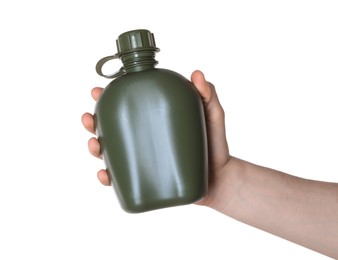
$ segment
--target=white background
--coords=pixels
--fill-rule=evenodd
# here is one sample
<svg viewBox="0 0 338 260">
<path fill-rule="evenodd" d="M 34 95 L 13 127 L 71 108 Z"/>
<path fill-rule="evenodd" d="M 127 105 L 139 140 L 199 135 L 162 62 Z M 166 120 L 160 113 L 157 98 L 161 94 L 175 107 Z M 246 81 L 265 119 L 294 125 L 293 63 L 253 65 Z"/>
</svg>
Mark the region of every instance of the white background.
<svg viewBox="0 0 338 260">
<path fill-rule="evenodd" d="M 116 53 L 115 40 L 119 34 L 132 29 L 145 28 L 152 31 L 161 50 L 157 57 L 160 67 L 174 70 L 189 78 L 193 70 L 200 69 L 216 87 L 226 114 L 226 123 L 229 146 L 233 155 L 249 161 L 307 178 L 338 182 L 337 149 L 338 145 L 337 100 L 338 74 L 338 5 L 336 1 L 242 1 L 121 1 L 62 1 L 14 0 L 0 2 L 0 107 L 1 111 L 0 146 L 0 259 L 239 259 L 328 259 L 322 255 L 238 222 L 208 208 L 192 205 L 161 210 L 136 215 L 124 213 L 119 206 L 112 188 L 102 186 L 96 179 L 96 172 L 104 167 L 103 162 L 91 156 L 87 149 L 87 141 L 92 135 L 83 129 L 80 119 L 84 111 L 92 112 L 95 105 L 89 94 L 92 87 L 107 85 L 109 81 L 96 75 L 94 68 L 99 58 Z M 112 71 L 121 65 L 115 61 Z"/>
</svg>

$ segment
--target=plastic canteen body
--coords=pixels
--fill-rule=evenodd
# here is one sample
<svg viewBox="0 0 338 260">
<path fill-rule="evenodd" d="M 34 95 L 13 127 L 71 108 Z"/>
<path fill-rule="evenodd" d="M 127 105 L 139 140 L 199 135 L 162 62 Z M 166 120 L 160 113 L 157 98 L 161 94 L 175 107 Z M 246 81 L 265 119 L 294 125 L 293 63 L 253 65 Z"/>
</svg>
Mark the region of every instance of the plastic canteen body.
<svg viewBox="0 0 338 260">
<path fill-rule="evenodd" d="M 95 109 L 95 124 L 104 160 L 110 180 L 115 190 L 121 206 L 127 212 L 136 213 L 168 207 L 188 204 L 198 201 L 206 194 L 208 185 L 208 163 L 206 130 L 203 104 L 200 96 L 196 89 L 190 81 L 181 75 L 171 70 L 155 68 L 156 64 L 155 53 L 159 50 L 156 46 L 153 34 L 146 30 L 133 30 L 120 35 L 117 41 L 118 54 L 101 59 L 97 65 L 97 71 L 100 75 L 110 78 L 117 77 L 108 84 L 97 102 Z M 102 67 L 107 60 L 120 58 L 124 66 L 115 74 L 109 76 L 102 74 Z"/>
</svg>

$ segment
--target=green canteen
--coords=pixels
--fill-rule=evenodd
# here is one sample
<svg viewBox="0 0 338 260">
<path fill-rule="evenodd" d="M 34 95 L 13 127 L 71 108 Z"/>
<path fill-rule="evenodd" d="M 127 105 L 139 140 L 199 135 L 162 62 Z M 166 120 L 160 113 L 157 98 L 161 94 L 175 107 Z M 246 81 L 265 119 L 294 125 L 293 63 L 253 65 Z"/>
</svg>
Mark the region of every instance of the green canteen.
<svg viewBox="0 0 338 260">
<path fill-rule="evenodd" d="M 121 34 L 116 41 L 117 45 L 117 54 L 101 59 L 96 66 L 96 70 L 99 75 L 113 79 L 104 90 L 96 104 L 94 116 L 96 131 L 99 140 L 104 161 L 110 180 L 122 208 L 128 213 L 137 213 L 169 207 L 191 204 L 203 198 L 207 192 L 208 184 L 208 155 L 206 129 L 203 103 L 201 97 L 192 83 L 183 76 L 173 71 L 166 69 L 155 68 L 158 63 L 155 59 L 155 55 L 159 50 L 156 46 L 154 36 L 149 30 L 133 30 Z M 123 64 L 120 70 L 111 75 L 107 75 L 102 72 L 103 67 L 109 60 L 120 59 Z"/>
</svg>

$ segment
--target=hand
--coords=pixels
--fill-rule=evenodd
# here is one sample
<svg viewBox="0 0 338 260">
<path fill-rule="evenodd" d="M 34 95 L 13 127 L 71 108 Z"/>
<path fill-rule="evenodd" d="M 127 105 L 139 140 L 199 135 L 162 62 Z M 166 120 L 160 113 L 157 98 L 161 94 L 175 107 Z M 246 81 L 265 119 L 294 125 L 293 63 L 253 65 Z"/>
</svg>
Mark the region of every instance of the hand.
<svg viewBox="0 0 338 260">
<path fill-rule="evenodd" d="M 208 141 L 209 169 L 209 191 L 206 197 L 201 200 L 197 204 L 209 206 L 216 198 L 217 190 L 221 188 L 223 181 L 225 165 L 231 160 L 225 135 L 224 112 L 219 102 L 215 88 L 212 84 L 206 81 L 203 73 L 199 71 L 192 72 L 191 80 L 197 89 L 201 96 L 203 101 L 205 113 Z M 91 133 L 95 134 L 95 128 L 93 115 L 89 113 L 85 113 L 82 117 L 82 122 L 85 128 Z M 100 151 L 100 145 L 98 141 L 94 136 L 88 142 L 89 151 L 94 157 L 102 158 Z M 97 176 L 100 182 L 104 185 L 110 185 L 109 177 L 106 171 L 102 169 L 98 172 Z M 96 102 L 99 98 L 103 89 L 97 87 L 92 89 L 91 95 Z"/>
<path fill-rule="evenodd" d="M 323 182 L 304 179 L 261 166 L 230 156 L 225 134 L 224 113 L 217 96 L 214 86 L 206 81 L 203 74 L 199 71 L 195 71 L 191 76 L 191 80 L 203 99 L 206 121 L 208 144 L 209 168 L 209 187 L 207 195 L 195 204 L 207 206 L 237 220 L 316 251 L 338 259 L 337 245 L 338 241 L 338 206 L 337 202 L 338 192 L 338 183 Z M 82 117 L 82 123 L 87 130 L 95 134 L 95 128 L 93 114 L 85 113 Z M 99 141 L 93 136 L 88 143 L 90 153 L 96 157 L 101 158 Z M 106 170 L 100 170 L 97 177 L 103 185 L 111 185 Z M 102 92 L 102 88 L 93 88 L 92 93 L 94 100 L 98 100 Z"/>
<path fill-rule="evenodd" d="M 102 156 L 100 152 L 100 145 L 98 139 L 94 137 L 93 137 L 89 139 L 88 144 L 89 152 L 94 156 L 102 160 Z M 94 119 L 93 115 L 87 112 L 82 115 L 82 123 L 87 130 L 92 133 L 95 134 L 95 128 Z M 102 169 L 98 171 L 97 176 L 99 180 L 103 185 L 108 186 L 110 185 L 110 181 L 106 170 Z M 96 87 L 92 89 L 91 94 L 94 100 L 97 101 L 99 98 L 104 88 Z"/>
</svg>

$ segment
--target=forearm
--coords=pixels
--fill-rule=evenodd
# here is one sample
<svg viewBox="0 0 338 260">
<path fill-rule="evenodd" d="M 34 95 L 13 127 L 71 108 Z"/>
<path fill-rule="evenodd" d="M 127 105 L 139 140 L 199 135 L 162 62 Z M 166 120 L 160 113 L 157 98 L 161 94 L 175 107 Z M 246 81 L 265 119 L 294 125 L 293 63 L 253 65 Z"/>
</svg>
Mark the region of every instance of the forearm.
<svg viewBox="0 0 338 260">
<path fill-rule="evenodd" d="M 300 178 L 267 168 L 252 164 L 248 162 L 235 158 L 231 158 L 222 172 L 218 172 L 218 178 L 221 178 L 222 189 L 223 193 L 217 194 L 210 205 L 213 208 L 235 219 L 293 242 L 332 257 L 338 258 L 338 184 L 313 181 Z"/>
</svg>

